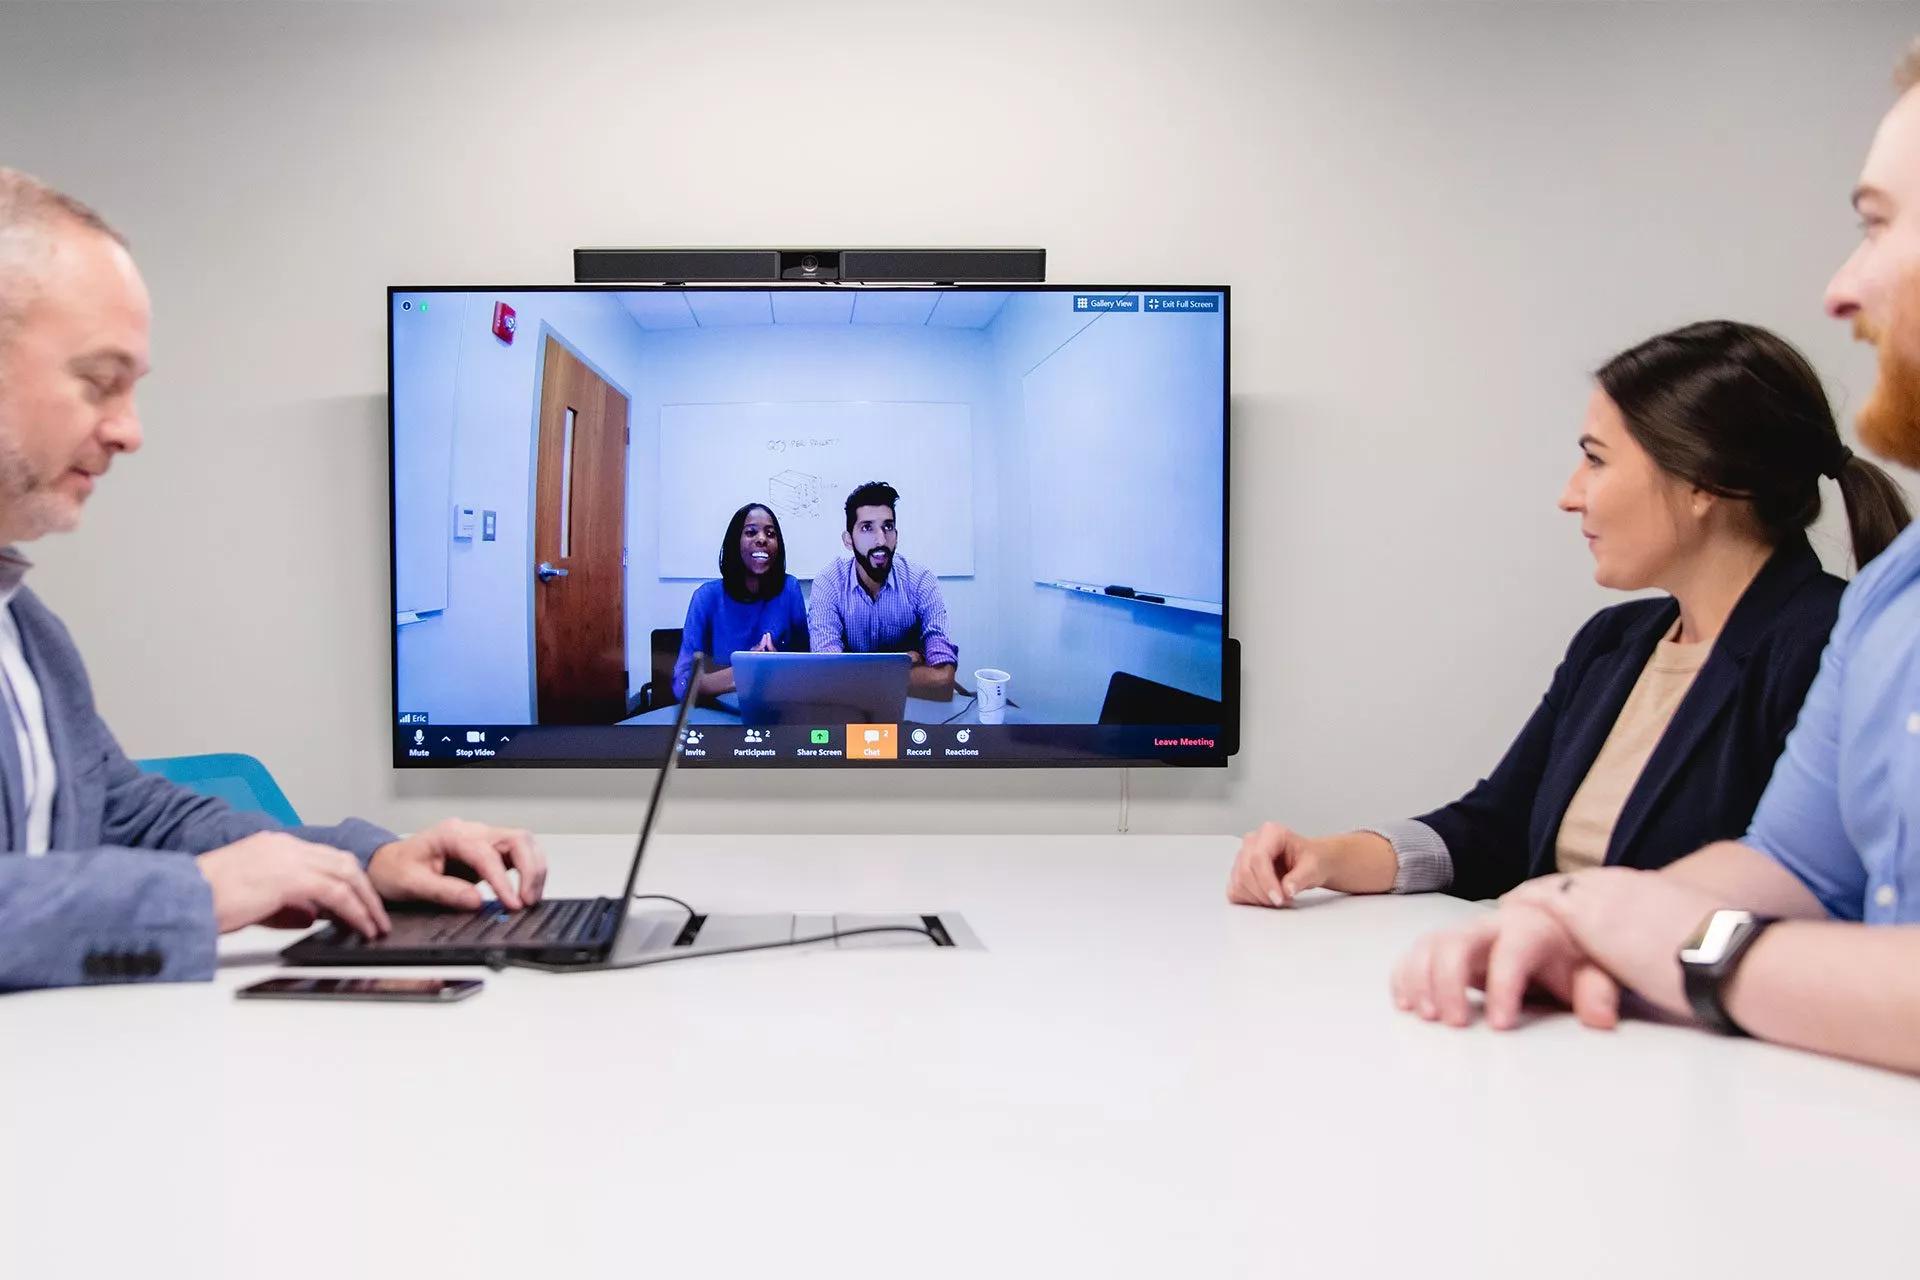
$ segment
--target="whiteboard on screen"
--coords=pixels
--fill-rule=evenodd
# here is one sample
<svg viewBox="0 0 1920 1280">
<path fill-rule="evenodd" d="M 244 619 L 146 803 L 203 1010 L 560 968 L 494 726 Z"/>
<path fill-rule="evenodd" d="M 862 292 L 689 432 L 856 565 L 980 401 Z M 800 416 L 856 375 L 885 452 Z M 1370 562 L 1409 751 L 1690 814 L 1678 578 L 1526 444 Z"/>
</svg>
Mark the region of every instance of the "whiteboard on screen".
<svg viewBox="0 0 1920 1280">
<path fill-rule="evenodd" d="M 659 516 L 660 578 L 715 578 L 720 544 L 734 510 L 749 501 L 768 504 L 777 514 L 787 542 L 788 572 L 807 580 L 835 558 L 848 554 L 842 543 L 845 498 L 858 484 L 881 479 L 899 490 L 900 555 L 943 576 L 970 576 L 974 570 L 972 411 L 967 403 L 863 402 L 679 404 L 661 406 Z"/>
<path fill-rule="evenodd" d="M 1219 604 L 1223 597 L 1223 451 L 1224 328 L 1205 317 L 1136 314 L 1102 316 L 1086 326 L 1023 378 L 1024 413 L 1033 500 L 1033 576 L 1036 581 L 1126 585 L 1142 592 Z"/>
</svg>

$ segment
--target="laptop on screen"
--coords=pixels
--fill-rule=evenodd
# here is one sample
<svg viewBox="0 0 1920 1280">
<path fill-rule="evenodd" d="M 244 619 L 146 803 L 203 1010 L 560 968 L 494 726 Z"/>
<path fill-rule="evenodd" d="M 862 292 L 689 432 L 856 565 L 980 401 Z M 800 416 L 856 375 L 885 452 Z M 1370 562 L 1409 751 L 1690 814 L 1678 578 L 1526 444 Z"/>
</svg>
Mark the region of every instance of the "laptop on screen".
<svg viewBox="0 0 1920 1280">
<path fill-rule="evenodd" d="M 743 651 L 732 654 L 736 693 L 744 725 L 863 723 L 895 723 L 903 718 L 912 661 L 905 653 L 800 653 Z"/>
</svg>

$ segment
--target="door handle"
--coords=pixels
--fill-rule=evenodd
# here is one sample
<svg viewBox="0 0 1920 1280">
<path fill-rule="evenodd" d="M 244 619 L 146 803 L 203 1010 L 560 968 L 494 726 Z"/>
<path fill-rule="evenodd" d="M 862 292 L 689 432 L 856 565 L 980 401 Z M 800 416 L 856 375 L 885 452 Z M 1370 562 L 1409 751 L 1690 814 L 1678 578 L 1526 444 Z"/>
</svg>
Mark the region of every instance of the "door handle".
<svg viewBox="0 0 1920 1280">
<path fill-rule="evenodd" d="M 543 561 L 536 566 L 536 575 L 542 583 L 557 578 L 564 578 L 569 576 L 569 570 L 555 567 L 549 562 Z"/>
</svg>

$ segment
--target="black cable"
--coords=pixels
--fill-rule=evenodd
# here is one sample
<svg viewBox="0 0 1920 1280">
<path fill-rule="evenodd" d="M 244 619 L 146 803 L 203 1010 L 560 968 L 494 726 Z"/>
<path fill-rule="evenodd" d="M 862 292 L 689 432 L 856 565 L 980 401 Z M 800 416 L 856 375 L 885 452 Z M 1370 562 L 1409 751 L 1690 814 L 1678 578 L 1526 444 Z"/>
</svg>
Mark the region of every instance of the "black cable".
<svg viewBox="0 0 1920 1280">
<path fill-rule="evenodd" d="M 913 933 L 922 935 L 938 946 L 939 940 L 930 929 L 920 926 L 895 925 L 891 926 L 869 926 L 808 937 L 741 945 L 710 950 L 670 948 L 663 953 L 650 953 L 620 961 L 607 961 L 577 965 L 557 964 L 510 957 L 489 957 L 488 966 L 497 970 L 507 968 L 526 968 L 555 973 L 591 972 L 626 969 L 686 959 L 807 945 L 866 934 L 891 933 Z"/>
<path fill-rule="evenodd" d="M 977 701 L 977 695 L 969 695 L 968 702 L 952 715 L 938 723 L 942 725 L 951 724 L 969 711 Z M 1009 707 L 1019 709 L 1021 705 L 1010 699 L 1006 702 Z"/>
<path fill-rule="evenodd" d="M 671 895 L 656 893 L 641 893 L 633 895 L 630 901 L 649 900 L 661 900 L 671 902 L 685 910 L 690 922 L 697 914 L 696 909 L 683 900 Z"/>
<path fill-rule="evenodd" d="M 953 683 L 955 692 L 966 697 L 970 700 L 977 700 L 977 692 L 970 690 L 959 684 L 957 680 Z M 1016 708 L 1020 707 L 1020 703 L 1008 697 L 1006 705 Z"/>
</svg>

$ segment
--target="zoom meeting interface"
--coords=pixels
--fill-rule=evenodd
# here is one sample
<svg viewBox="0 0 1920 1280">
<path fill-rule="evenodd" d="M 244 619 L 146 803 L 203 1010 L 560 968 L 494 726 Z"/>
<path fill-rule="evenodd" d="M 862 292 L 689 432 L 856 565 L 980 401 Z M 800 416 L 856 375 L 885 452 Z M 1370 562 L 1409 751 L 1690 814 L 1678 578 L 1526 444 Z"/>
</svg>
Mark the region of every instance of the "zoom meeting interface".
<svg viewBox="0 0 1920 1280">
<path fill-rule="evenodd" d="M 1226 763 L 1237 715 L 1226 688 L 1227 292 L 1220 287 L 788 288 L 426 288 L 389 290 L 395 764 L 402 767 L 659 764 L 683 693 L 695 690 L 683 761 L 692 767 L 940 767 Z"/>
</svg>

